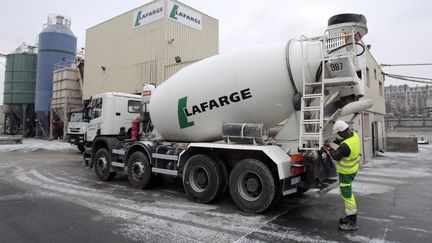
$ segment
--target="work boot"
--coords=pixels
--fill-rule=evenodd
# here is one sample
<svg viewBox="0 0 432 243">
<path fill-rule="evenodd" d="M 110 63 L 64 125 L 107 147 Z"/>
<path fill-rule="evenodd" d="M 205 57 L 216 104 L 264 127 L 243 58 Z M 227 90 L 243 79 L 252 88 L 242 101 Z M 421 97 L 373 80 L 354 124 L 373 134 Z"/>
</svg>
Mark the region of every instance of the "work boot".
<svg viewBox="0 0 432 243">
<path fill-rule="evenodd" d="M 343 224 L 347 223 L 349 219 L 348 220 L 348 216 L 346 216 L 344 217 L 339 219 L 339 223 L 342 224 Z"/>
<path fill-rule="evenodd" d="M 357 219 L 357 215 L 350 215 L 340 220 L 341 222 L 338 229 L 348 231 L 353 230 L 357 230 L 358 228 L 357 224 L 356 223 Z M 345 218 L 346 220 L 346 221 L 344 220 Z M 345 222 L 342 222 L 343 221 Z"/>
</svg>

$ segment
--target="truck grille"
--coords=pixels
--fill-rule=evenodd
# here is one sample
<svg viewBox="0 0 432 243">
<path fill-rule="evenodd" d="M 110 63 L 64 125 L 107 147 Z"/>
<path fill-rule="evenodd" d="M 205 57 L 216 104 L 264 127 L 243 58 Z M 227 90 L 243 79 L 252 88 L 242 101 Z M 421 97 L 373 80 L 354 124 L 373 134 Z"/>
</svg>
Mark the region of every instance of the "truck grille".
<svg viewBox="0 0 432 243">
<path fill-rule="evenodd" d="M 77 132 L 80 132 L 80 128 L 70 128 L 70 130 L 69 128 L 70 132 L 75 132 L 73 133 Z"/>
</svg>

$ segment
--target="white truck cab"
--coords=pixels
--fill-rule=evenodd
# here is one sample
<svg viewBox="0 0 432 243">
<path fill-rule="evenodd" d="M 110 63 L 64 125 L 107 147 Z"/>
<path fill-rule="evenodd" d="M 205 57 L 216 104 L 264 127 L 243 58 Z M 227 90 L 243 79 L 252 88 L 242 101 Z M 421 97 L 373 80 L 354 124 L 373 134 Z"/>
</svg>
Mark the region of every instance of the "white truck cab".
<svg viewBox="0 0 432 243">
<path fill-rule="evenodd" d="M 85 146 L 85 134 L 87 130 L 88 123 L 89 123 L 87 118 L 86 117 L 86 109 L 83 108 L 85 107 L 80 107 L 82 108 L 72 110 L 69 114 L 68 119 L 67 130 L 66 137 L 68 142 L 74 145 L 77 145 L 77 148 L 83 153 L 85 149 L 84 144 Z"/>
<path fill-rule="evenodd" d="M 90 121 L 87 128 L 86 142 L 92 142 L 98 135 L 111 136 L 117 136 L 123 134 L 128 135 L 131 131 L 131 126 L 132 120 L 139 116 L 142 109 L 141 100 L 141 96 L 126 93 L 114 92 L 108 92 L 94 95 L 90 102 Z"/>
</svg>

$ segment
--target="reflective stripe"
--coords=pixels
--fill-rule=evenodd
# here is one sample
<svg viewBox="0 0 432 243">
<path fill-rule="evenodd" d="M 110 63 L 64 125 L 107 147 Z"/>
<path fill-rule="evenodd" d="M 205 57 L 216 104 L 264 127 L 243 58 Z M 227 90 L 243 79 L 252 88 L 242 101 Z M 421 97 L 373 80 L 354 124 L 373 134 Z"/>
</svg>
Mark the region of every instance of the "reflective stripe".
<svg viewBox="0 0 432 243">
<path fill-rule="evenodd" d="M 361 157 L 360 154 L 359 155 L 351 159 L 348 159 L 345 157 L 342 158 L 341 161 L 346 162 L 351 162 L 355 161 Z"/>
<path fill-rule="evenodd" d="M 345 211 L 346 215 L 350 215 L 357 214 L 357 207 L 354 195 L 353 193 L 350 198 L 346 198 L 342 197 L 344 201 L 345 207 Z"/>
<path fill-rule="evenodd" d="M 356 211 L 357 209 L 357 207 L 355 206 L 346 206 L 346 210 L 349 211 Z"/>
<path fill-rule="evenodd" d="M 354 167 L 355 166 L 360 162 L 358 161 L 355 163 L 351 165 L 345 165 L 343 164 L 339 161 L 337 161 L 337 164 L 341 167 L 349 169 Z"/>
<path fill-rule="evenodd" d="M 345 211 L 346 215 L 352 215 L 357 214 L 357 207 L 355 206 L 346 206 Z"/>
<path fill-rule="evenodd" d="M 348 183 L 339 183 L 340 187 L 347 187 L 352 185 Z"/>
</svg>

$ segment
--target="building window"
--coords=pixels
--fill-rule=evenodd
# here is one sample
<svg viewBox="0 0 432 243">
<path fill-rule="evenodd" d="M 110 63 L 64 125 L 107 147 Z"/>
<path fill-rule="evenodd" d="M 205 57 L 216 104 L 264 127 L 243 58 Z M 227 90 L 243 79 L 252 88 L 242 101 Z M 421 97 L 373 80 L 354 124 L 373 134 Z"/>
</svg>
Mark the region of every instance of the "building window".
<svg viewBox="0 0 432 243">
<path fill-rule="evenodd" d="M 374 80 L 377 80 L 377 71 L 378 70 L 374 69 Z"/>
<path fill-rule="evenodd" d="M 367 87 L 370 87 L 370 79 L 369 68 L 366 68 L 366 81 Z"/>
<path fill-rule="evenodd" d="M 382 81 L 379 81 L 379 93 L 382 98 L 383 95 L 383 85 Z"/>
</svg>

